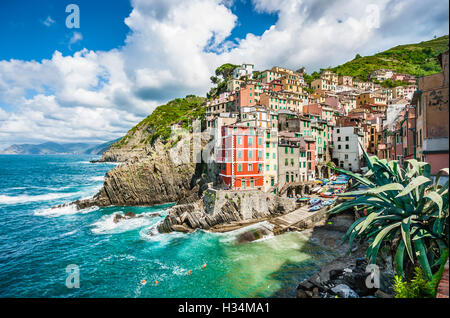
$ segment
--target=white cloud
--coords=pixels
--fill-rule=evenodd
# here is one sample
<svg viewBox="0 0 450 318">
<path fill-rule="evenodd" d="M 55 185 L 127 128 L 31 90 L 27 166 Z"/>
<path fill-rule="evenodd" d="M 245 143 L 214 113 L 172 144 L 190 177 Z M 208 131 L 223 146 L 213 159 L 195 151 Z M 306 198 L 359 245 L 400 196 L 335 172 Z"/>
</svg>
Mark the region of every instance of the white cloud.
<svg viewBox="0 0 450 318">
<path fill-rule="evenodd" d="M 69 48 L 71 48 L 71 45 L 76 43 L 77 42 L 81 41 L 83 38 L 82 34 L 78 32 L 74 31 L 76 32 L 73 32 L 72 36 L 69 41 Z"/>
<path fill-rule="evenodd" d="M 49 16 L 42 22 L 45 26 L 49 27 L 56 22 Z"/>
<path fill-rule="evenodd" d="M 252 62 L 259 71 L 277 64 L 295 69 L 305 65 L 309 72 L 342 63 L 353 58 L 357 52 L 362 55 L 371 54 L 399 44 L 417 42 L 448 33 L 448 3 L 442 0 L 440 4 L 431 6 L 421 1 L 395 0 L 372 1 L 379 10 L 379 22 L 369 18 L 368 2 L 351 0 L 251 0 L 257 11 L 277 14 L 278 21 L 260 36 L 248 34 L 234 46 L 225 41 L 239 21 L 230 9 L 231 0 L 188 0 L 182 1 L 132 0 L 133 11 L 124 21 L 131 30 L 123 47 L 106 52 L 84 49 L 66 57 L 56 50 L 50 60 L 25 62 L 20 60 L 0 61 L 0 105 L 9 105 L 14 111 L 0 111 L 0 143 L 35 142 L 45 140 L 109 140 L 119 137 L 158 105 L 171 99 L 189 94 L 205 94 L 210 86 L 209 78 L 217 66 L 227 62 L 237 63 Z M 70 42 L 77 43 L 82 39 L 81 33 L 75 32 Z"/>
</svg>

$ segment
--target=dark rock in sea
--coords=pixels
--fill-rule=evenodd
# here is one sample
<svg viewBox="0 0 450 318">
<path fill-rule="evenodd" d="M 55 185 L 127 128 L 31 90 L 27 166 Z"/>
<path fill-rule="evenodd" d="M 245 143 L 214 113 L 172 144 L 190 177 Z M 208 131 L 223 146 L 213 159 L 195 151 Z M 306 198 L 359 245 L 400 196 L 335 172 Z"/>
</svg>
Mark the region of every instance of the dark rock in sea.
<svg viewBox="0 0 450 318">
<path fill-rule="evenodd" d="M 127 212 L 123 215 L 119 214 L 115 214 L 113 221 L 114 223 L 118 223 L 120 221 L 124 219 L 139 218 L 143 217 L 145 215 L 137 215 L 136 213 L 132 212 Z"/>
</svg>

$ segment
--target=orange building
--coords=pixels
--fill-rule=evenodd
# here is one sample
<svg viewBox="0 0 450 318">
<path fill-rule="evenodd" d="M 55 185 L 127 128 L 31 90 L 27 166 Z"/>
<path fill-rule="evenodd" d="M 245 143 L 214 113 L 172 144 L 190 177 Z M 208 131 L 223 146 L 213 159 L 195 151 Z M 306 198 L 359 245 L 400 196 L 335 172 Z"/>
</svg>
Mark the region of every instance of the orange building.
<svg viewBox="0 0 450 318">
<path fill-rule="evenodd" d="M 222 137 L 218 161 L 221 165 L 221 169 L 220 176 L 229 189 L 235 190 L 240 189 L 262 189 L 264 185 L 264 132 L 260 129 L 239 124 L 236 124 L 222 127 Z"/>
</svg>

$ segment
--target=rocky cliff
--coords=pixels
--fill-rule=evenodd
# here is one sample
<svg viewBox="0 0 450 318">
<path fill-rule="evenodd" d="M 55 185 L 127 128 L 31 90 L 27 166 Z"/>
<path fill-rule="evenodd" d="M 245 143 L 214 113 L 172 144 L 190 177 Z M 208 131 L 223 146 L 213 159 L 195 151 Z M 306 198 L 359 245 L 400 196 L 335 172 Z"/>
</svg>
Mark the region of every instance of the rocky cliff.
<svg viewBox="0 0 450 318">
<path fill-rule="evenodd" d="M 176 144 L 162 142 L 158 139 L 151 147 L 147 147 L 145 153 L 140 156 L 128 157 L 126 161 L 113 169 L 106 174 L 104 185 L 98 193 L 91 199 L 75 201 L 79 209 L 95 205 L 100 206 L 119 205 L 123 206 L 152 205 L 173 202 L 181 204 L 194 202 L 200 198 L 208 183 L 216 181 L 218 173 L 216 163 L 195 163 L 192 159 L 192 135 L 188 133 L 176 138 Z M 204 135 L 203 144 L 207 143 L 207 136 Z"/>
</svg>

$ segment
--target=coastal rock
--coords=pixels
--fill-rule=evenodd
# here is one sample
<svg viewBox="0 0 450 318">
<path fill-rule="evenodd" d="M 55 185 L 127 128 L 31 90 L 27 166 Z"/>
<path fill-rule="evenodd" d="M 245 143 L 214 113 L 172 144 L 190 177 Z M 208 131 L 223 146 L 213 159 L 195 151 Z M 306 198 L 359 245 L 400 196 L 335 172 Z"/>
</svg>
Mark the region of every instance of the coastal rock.
<svg viewBox="0 0 450 318">
<path fill-rule="evenodd" d="M 195 202 L 175 206 L 167 210 L 168 213 L 165 219 L 158 227 L 158 232 L 165 233 L 175 231 L 174 225 L 182 225 L 189 229 L 195 229 L 214 230 L 218 227 L 235 222 L 263 219 L 270 216 L 289 212 L 295 210 L 295 201 L 289 199 L 276 196 L 272 194 L 256 190 L 240 191 L 234 191 L 218 190 L 209 188 L 204 193 L 202 199 Z M 253 235 L 247 234 L 247 239 L 257 236 L 254 232 Z M 261 229 L 260 235 L 266 235 L 266 230 Z M 244 236 L 241 240 L 245 241 Z"/>
<path fill-rule="evenodd" d="M 119 214 L 115 214 L 114 217 L 113 221 L 114 223 L 118 223 L 120 221 L 124 219 L 139 218 L 144 216 L 142 215 L 136 215 L 136 213 L 132 212 L 127 212 L 123 215 Z"/>
<path fill-rule="evenodd" d="M 240 244 L 254 241 L 270 235 L 273 235 L 273 228 L 274 226 L 270 223 L 266 222 L 262 222 L 253 226 L 249 226 L 243 229 L 242 228 L 243 232 L 238 234 L 236 238 L 236 243 Z"/>
</svg>

